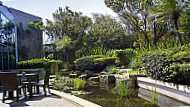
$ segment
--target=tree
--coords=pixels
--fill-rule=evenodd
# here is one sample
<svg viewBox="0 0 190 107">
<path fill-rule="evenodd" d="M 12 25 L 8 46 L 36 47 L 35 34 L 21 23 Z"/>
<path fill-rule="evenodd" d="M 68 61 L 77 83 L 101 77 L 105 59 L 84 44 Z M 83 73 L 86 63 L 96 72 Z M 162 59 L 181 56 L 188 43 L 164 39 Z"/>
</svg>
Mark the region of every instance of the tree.
<svg viewBox="0 0 190 107">
<path fill-rule="evenodd" d="M 136 34 L 137 38 L 137 39 L 141 39 L 140 38 L 139 36 L 143 35 L 144 41 L 146 45 L 146 47 L 149 47 L 150 43 L 147 32 L 148 32 L 148 28 L 147 24 L 148 17 L 149 15 L 148 10 L 152 5 L 152 0 L 105 0 L 105 3 L 107 7 L 108 7 L 118 14 L 124 21 L 129 30 L 131 30 Z M 140 44 L 138 40 L 138 44 Z"/>
<path fill-rule="evenodd" d="M 106 50 L 120 48 L 120 49 L 123 48 L 132 47 L 132 46 L 134 39 L 129 37 L 131 36 L 129 34 L 128 36 L 125 28 L 122 24 L 121 21 L 117 21 L 116 19 L 111 17 L 112 16 L 107 15 L 97 14 L 93 14 L 94 23 L 91 25 L 88 31 L 88 35 L 85 39 L 86 43 L 89 45 L 88 49 L 91 49 L 98 46 L 102 47 Z"/>
<path fill-rule="evenodd" d="M 54 13 L 53 14 L 54 21 L 48 20 L 47 19 L 47 24 L 45 27 L 45 33 L 50 37 L 55 39 L 56 40 L 60 40 L 60 43 L 64 42 L 61 40 L 65 39 L 67 39 L 63 37 L 66 36 L 71 39 L 69 40 L 72 42 L 72 46 L 73 46 L 72 51 L 73 52 L 69 53 L 73 55 L 69 55 L 75 57 L 75 52 L 79 50 L 83 50 L 84 43 L 84 39 L 87 33 L 87 31 L 89 27 L 92 23 L 92 19 L 86 16 L 83 16 L 81 12 L 75 12 L 69 9 L 70 8 L 66 6 L 63 10 L 61 7 Z M 59 47 L 58 44 L 57 46 Z M 69 57 L 68 55 L 67 57 Z"/>
<path fill-rule="evenodd" d="M 187 3 L 188 3 L 187 0 L 156 0 L 154 1 L 155 5 L 152 9 L 152 10 L 154 14 L 153 15 L 159 23 L 160 22 L 168 19 L 171 20 L 173 23 L 175 31 L 176 29 L 176 34 L 178 37 L 180 44 L 183 45 L 183 41 L 181 35 L 179 33 L 179 29 L 178 22 L 181 14 L 184 9 L 188 6 Z"/>
<path fill-rule="evenodd" d="M 56 40 L 55 46 L 56 44 L 56 49 L 59 51 L 63 51 L 65 53 L 66 61 L 69 61 L 69 52 L 71 51 L 72 47 L 72 43 L 71 38 L 70 38 L 67 36 L 63 36 L 63 39 L 61 40 Z"/>
</svg>

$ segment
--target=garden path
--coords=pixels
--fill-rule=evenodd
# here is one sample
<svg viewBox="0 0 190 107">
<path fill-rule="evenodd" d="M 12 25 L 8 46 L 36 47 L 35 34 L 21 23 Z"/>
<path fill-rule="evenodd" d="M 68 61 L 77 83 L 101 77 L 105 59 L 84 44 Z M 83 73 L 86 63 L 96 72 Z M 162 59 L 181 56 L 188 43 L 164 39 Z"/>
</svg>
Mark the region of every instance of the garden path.
<svg viewBox="0 0 190 107">
<path fill-rule="evenodd" d="M 78 107 L 78 106 L 74 104 L 67 100 L 63 99 L 51 94 L 48 94 L 46 97 L 42 94 L 31 97 L 33 98 L 28 98 L 27 96 L 26 100 L 24 97 L 19 98 L 19 102 L 16 102 L 16 98 L 13 102 L 13 100 L 6 100 L 5 103 L 2 103 L 2 92 L 0 92 L 0 107 Z"/>
</svg>

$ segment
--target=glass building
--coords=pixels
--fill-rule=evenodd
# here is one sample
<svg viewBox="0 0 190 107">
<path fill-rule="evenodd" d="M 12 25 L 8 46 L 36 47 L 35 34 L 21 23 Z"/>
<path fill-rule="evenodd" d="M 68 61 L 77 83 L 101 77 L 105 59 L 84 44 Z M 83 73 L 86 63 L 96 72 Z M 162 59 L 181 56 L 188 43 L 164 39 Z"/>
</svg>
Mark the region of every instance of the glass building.
<svg viewBox="0 0 190 107">
<path fill-rule="evenodd" d="M 14 18 L 6 7 L 2 5 L 2 2 L 0 2 L 0 70 L 2 70 L 15 69 L 18 61 L 17 43 L 17 29 L 15 23 Z"/>
</svg>

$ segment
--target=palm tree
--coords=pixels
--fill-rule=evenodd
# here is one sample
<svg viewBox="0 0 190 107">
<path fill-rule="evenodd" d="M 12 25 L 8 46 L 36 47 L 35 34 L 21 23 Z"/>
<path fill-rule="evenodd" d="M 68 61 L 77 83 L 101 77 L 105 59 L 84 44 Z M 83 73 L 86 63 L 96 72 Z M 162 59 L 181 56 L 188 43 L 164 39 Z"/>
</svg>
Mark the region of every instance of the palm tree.
<svg viewBox="0 0 190 107">
<path fill-rule="evenodd" d="M 72 47 L 72 46 L 71 42 L 72 44 L 71 38 L 67 37 L 69 36 L 64 35 L 63 38 L 64 39 L 58 40 L 57 40 L 55 44 L 56 46 L 56 50 L 61 51 L 63 51 L 65 53 L 66 61 L 69 61 L 69 51 Z"/>
<path fill-rule="evenodd" d="M 176 29 L 176 34 L 178 37 L 178 39 L 181 45 L 183 45 L 182 37 L 181 36 L 178 31 L 179 30 L 178 23 L 180 15 L 183 9 L 187 6 L 185 2 L 185 0 L 155 0 L 155 7 L 154 7 L 151 9 L 153 13 L 153 15 L 157 20 L 158 22 L 161 21 L 168 19 L 169 19 L 173 22 L 174 26 L 175 31 Z"/>
</svg>

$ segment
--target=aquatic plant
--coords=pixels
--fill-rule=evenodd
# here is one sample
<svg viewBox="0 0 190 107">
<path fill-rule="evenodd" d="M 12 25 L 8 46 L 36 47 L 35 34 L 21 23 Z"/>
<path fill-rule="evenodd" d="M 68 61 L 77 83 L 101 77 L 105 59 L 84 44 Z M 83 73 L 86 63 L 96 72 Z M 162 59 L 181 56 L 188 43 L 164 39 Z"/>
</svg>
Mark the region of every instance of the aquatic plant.
<svg viewBox="0 0 190 107">
<path fill-rule="evenodd" d="M 86 81 L 82 79 L 78 78 L 75 78 L 74 81 L 74 88 L 76 89 L 80 89 L 84 88 Z"/>
<path fill-rule="evenodd" d="M 131 90 L 129 87 L 129 85 L 125 82 L 119 82 L 117 85 L 117 92 L 120 96 L 121 97 L 126 97 L 130 94 Z"/>
<path fill-rule="evenodd" d="M 149 93 L 150 99 L 152 105 L 157 105 L 158 96 L 158 92 L 156 91 L 156 87 L 153 91 L 153 86 L 151 91 L 148 87 L 147 87 Z"/>
</svg>

